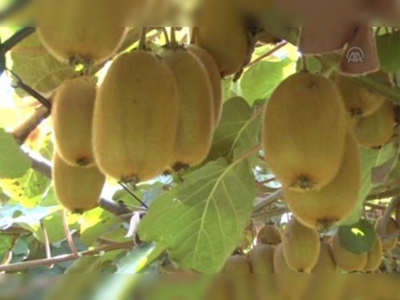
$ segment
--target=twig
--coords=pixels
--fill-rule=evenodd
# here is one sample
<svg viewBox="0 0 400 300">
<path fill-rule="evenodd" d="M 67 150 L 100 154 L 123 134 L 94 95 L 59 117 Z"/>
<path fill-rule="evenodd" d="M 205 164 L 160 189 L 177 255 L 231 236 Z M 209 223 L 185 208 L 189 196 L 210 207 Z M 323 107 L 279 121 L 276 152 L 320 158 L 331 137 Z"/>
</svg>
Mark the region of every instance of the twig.
<svg viewBox="0 0 400 300">
<path fill-rule="evenodd" d="M 257 63 L 267 57 L 271 55 L 283 47 L 287 45 L 287 42 L 282 42 L 272 49 L 263 54 L 259 57 L 252 61 L 244 67 L 247 68 Z"/>
<path fill-rule="evenodd" d="M 282 195 L 282 193 L 281 189 L 280 189 L 275 192 L 264 198 L 256 202 L 253 207 L 254 208 L 253 211 L 255 213 L 261 212 L 264 208 L 268 206 L 274 202 L 280 199 Z"/>
<path fill-rule="evenodd" d="M 15 46 L 33 33 L 35 32 L 36 28 L 34 27 L 25 27 L 23 28 L 17 32 L 10 38 L 3 43 L 0 48 L 0 55 L 3 56 Z"/>
<path fill-rule="evenodd" d="M 73 254 L 63 255 L 54 257 L 50 259 L 42 259 L 24 262 L 7 265 L 0 265 L 0 272 L 16 272 L 34 268 L 41 266 L 52 264 L 57 264 L 68 261 L 75 260 L 76 256 Z M 109 252 L 117 250 L 133 248 L 134 244 L 133 242 L 124 242 L 126 243 L 121 243 L 113 245 L 109 245 L 95 249 L 81 252 L 78 254 L 81 256 L 92 256 L 97 255 L 104 252 Z"/>
<path fill-rule="evenodd" d="M 75 246 L 74 241 L 73 241 L 71 232 L 68 225 L 67 211 L 64 207 L 62 210 L 62 218 L 63 226 L 67 242 L 72 252 L 72 253 L 77 259 L 80 258 L 80 255 Z"/>
<path fill-rule="evenodd" d="M 16 140 L 19 145 L 21 145 L 25 142 L 28 137 L 40 124 L 43 121 L 50 115 L 50 111 L 45 107 L 44 106 L 40 106 L 33 114 L 16 126 L 12 132 L 12 134 Z"/>
<path fill-rule="evenodd" d="M 400 196 L 393 198 L 390 203 L 386 209 L 381 222 L 380 225 L 379 229 L 380 229 L 378 233 L 383 240 L 390 240 L 394 237 L 396 237 L 399 235 L 399 231 L 394 233 L 389 236 L 387 232 L 387 226 L 391 217 L 392 212 L 396 209 L 400 202 Z"/>
<path fill-rule="evenodd" d="M 43 233 L 45 245 L 46 257 L 47 259 L 51 259 L 52 258 L 51 249 L 50 243 L 47 230 L 42 221 L 40 223 L 41 229 Z M 53 268 L 54 265 L 53 264 L 49 264 L 48 266 L 49 268 Z"/>
</svg>

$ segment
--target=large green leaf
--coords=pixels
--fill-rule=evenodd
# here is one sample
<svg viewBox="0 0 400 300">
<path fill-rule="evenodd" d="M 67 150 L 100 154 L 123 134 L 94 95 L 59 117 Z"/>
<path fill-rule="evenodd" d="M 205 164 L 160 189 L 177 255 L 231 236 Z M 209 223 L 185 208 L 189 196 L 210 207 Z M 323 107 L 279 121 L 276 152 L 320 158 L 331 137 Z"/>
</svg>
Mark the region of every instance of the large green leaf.
<svg viewBox="0 0 400 300">
<path fill-rule="evenodd" d="M 238 245 L 240 241 L 245 227 L 249 222 L 252 210 L 252 206 L 255 196 L 254 178 L 246 160 L 228 165 L 223 158 L 215 162 L 210 163 L 185 177 L 182 185 L 175 188 L 171 191 L 156 199 L 151 206 L 148 215 L 144 217 L 139 227 L 139 233 L 142 240 L 147 241 L 156 241 L 159 246 L 167 249 L 173 261 L 177 262 L 183 269 L 192 269 L 207 273 L 215 273 L 220 271 L 224 263 Z"/>
<path fill-rule="evenodd" d="M 207 161 L 211 161 L 221 157 L 225 157 L 232 160 L 234 154 L 238 156 L 248 149 L 254 147 L 258 142 L 258 135 L 260 128 L 260 124 L 261 114 L 254 115 L 248 103 L 243 98 L 237 97 L 230 99 L 225 103 L 221 120 L 219 125 L 215 132 L 212 147 Z M 237 149 L 235 153 L 233 151 Z"/>
<path fill-rule="evenodd" d="M 35 33 L 24 40 L 11 50 L 11 58 L 13 62 L 12 71 L 14 72 L 29 86 L 45 96 L 49 96 L 52 91 L 56 88 L 66 79 L 75 76 L 74 68 L 58 61 L 49 54 L 39 39 L 37 34 Z M 25 92 L 17 88 L 17 93 L 20 95 L 25 95 Z"/>
<path fill-rule="evenodd" d="M 284 69 L 294 63 L 288 57 L 282 60 L 277 62 L 266 61 L 262 61 L 253 65 L 244 73 L 242 78 L 240 82 L 241 91 L 241 95 L 252 105 L 256 100 L 260 99 L 264 99 L 268 98 L 279 83 L 284 79 L 285 75 Z"/>
<path fill-rule="evenodd" d="M 389 73 L 394 73 L 400 70 L 400 31 L 396 31 L 398 32 L 382 35 L 377 37 L 377 42 L 378 52 L 382 70 Z"/>
<path fill-rule="evenodd" d="M 31 161 L 27 155 L 22 151 L 11 134 L 6 132 L 4 129 L 0 128 L 0 178 L 17 178 L 23 176 L 27 172 L 31 165 Z"/>
<path fill-rule="evenodd" d="M 50 179 L 32 170 L 28 170 L 22 177 L 14 179 L 6 179 L 0 180 L 0 186 L 7 195 L 14 200 L 29 208 L 33 208 L 40 203 L 44 195 L 47 191 L 51 181 Z"/>
<path fill-rule="evenodd" d="M 341 223 L 343 225 L 350 225 L 358 222 L 363 212 L 363 205 L 365 200 L 370 193 L 374 186 L 372 178 L 372 171 L 376 166 L 380 166 L 393 156 L 396 150 L 393 144 L 388 144 L 379 150 L 375 149 L 371 149 L 361 148 L 362 168 L 362 185 L 360 190 L 359 199 L 355 209 L 348 219 Z"/>
</svg>

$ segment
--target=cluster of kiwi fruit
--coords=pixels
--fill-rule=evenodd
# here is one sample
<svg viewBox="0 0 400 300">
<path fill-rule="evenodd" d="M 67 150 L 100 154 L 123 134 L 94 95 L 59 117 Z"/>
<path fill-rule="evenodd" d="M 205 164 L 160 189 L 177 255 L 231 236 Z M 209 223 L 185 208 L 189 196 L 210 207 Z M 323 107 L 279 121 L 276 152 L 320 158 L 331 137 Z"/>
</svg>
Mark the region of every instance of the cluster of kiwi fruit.
<svg viewBox="0 0 400 300">
<path fill-rule="evenodd" d="M 214 131 L 220 119 L 222 106 L 222 96 L 221 73 L 214 57 L 206 50 L 195 44 L 184 46 L 175 42 L 175 31 L 172 29 L 170 42 L 157 54 L 149 50 L 143 45 L 136 49 L 118 56 L 114 60 L 99 87 L 93 77 L 84 74 L 65 81 L 57 90 L 54 98 L 52 112 L 56 150 L 54 157 L 54 181 L 57 197 L 64 206 L 73 212 L 83 212 L 96 206 L 105 180 L 105 176 L 109 176 L 119 181 L 137 183 L 149 180 L 163 174 L 201 163 L 206 157 L 210 149 Z M 52 27 L 43 27 L 38 29 L 39 35 L 51 54 L 55 51 L 50 45 L 57 44 L 60 48 L 55 57 L 70 63 L 81 62 L 86 68 L 98 63 L 113 55 L 120 42 L 120 38 L 116 38 L 117 32 L 110 33 L 115 38 L 107 39 L 102 31 L 91 31 L 85 27 L 80 35 L 64 28 Z M 91 39 L 96 39 L 98 44 L 92 50 L 80 44 L 81 39 L 86 42 Z M 57 39 L 65 34 L 70 46 L 58 44 Z M 101 47 L 103 37 L 107 42 Z M 55 34 L 46 34 L 50 31 Z"/>
<path fill-rule="evenodd" d="M 394 135 L 395 121 L 395 108 L 393 102 L 386 99 L 383 95 L 370 91 L 366 88 L 354 82 L 351 77 L 347 77 L 339 74 L 333 74 L 332 79 L 340 90 L 345 106 L 350 126 L 355 134 L 357 140 L 360 145 L 366 148 L 378 148 L 388 143 Z M 389 83 L 388 75 L 384 73 L 379 74 Z"/>
<path fill-rule="evenodd" d="M 311 228 L 327 228 L 347 217 L 355 207 L 358 198 L 361 181 L 361 164 L 359 147 L 353 132 L 347 124 L 346 113 L 344 102 L 339 90 L 333 81 L 319 74 L 311 74 L 304 71 L 292 75 L 285 79 L 275 90 L 266 104 L 263 119 L 263 147 L 267 164 L 271 171 L 281 183 L 283 187 L 283 196 L 290 210 L 300 222 Z"/>
<path fill-rule="evenodd" d="M 233 254 L 227 261 L 221 273 L 216 278 L 210 289 L 208 299 L 267 299 L 292 300 L 303 299 L 320 300 L 324 299 L 341 300 L 348 300 L 354 298 L 348 297 L 351 293 L 359 293 L 369 277 L 376 273 L 381 265 L 385 249 L 380 238 L 377 238 L 374 247 L 370 252 L 359 255 L 349 252 L 341 244 L 337 233 L 332 236 L 321 237 L 316 230 L 305 226 L 293 217 L 282 231 L 277 227 L 270 224 L 266 225 L 259 230 L 254 247 L 246 254 Z M 390 286 L 391 280 L 382 281 L 382 285 L 388 288 L 387 292 L 400 293 L 400 286 Z M 359 289 L 355 289 L 353 282 L 349 279 L 353 277 L 360 278 L 358 281 Z M 360 298 L 375 300 L 379 298 Z M 354 274 L 348 277 L 342 274 Z M 393 300 L 397 298 L 386 298 Z M 248 276 L 254 274 L 258 276 Z"/>
</svg>

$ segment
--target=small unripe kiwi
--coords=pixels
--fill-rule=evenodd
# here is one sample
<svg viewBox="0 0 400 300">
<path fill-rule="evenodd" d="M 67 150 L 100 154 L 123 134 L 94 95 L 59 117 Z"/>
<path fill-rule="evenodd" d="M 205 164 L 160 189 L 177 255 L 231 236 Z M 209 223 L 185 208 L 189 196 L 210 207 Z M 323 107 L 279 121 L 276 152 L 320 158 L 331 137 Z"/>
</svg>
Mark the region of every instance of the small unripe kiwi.
<svg viewBox="0 0 400 300">
<path fill-rule="evenodd" d="M 105 180 L 105 177 L 96 166 L 88 168 L 76 167 L 66 164 L 55 151 L 53 158 L 53 178 L 55 193 L 61 205 L 72 212 L 77 213 L 83 213 L 97 207 Z"/>
<path fill-rule="evenodd" d="M 54 97 L 51 114 L 52 114 L 53 127 L 56 146 L 59 154 L 67 163 L 73 166 L 92 166 L 95 164 L 92 146 L 92 124 L 94 105 L 96 94 L 96 82 L 93 77 L 78 77 L 67 80 L 59 87 Z"/>
<path fill-rule="evenodd" d="M 283 81 L 275 90 L 267 103 L 264 114 L 263 129 L 263 146 L 265 153 L 265 158 L 268 166 L 285 188 L 298 191 L 317 191 L 331 182 L 338 172 L 343 155 L 346 131 L 346 118 L 344 106 L 339 91 L 331 81 L 323 76 L 306 73 L 296 73 Z"/>
</svg>

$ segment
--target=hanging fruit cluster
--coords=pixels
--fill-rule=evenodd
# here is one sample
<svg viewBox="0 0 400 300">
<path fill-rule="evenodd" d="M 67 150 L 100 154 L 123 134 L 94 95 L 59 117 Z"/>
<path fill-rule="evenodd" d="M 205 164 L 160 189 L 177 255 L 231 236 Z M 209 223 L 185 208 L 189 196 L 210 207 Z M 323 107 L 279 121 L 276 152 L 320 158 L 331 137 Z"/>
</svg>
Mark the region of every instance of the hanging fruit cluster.
<svg viewBox="0 0 400 300">
<path fill-rule="evenodd" d="M 314 299 L 318 300 L 327 299 L 354 299 L 350 297 L 360 297 L 364 300 L 366 290 L 371 291 L 369 279 L 377 280 L 378 276 L 370 275 L 378 270 L 381 265 L 385 249 L 382 245 L 382 240 L 377 237 L 371 252 L 360 254 L 351 253 L 342 246 L 337 233 L 332 236 L 321 237 L 317 231 L 303 225 L 296 219 L 292 219 L 281 233 L 279 228 L 271 224 L 261 228 L 257 234 L 256 243 L 247 254 L 234 254 L 227 260 L 221 274 L 215 278 L 206 299 Z M 379 291 L 383 290 L 388 299 L 396 299 L 400 293 L 400 288 L 395 277 L 381 276 L 382 280 Z M 353 273 L 365 274 L 367 275 L 349 275 Z M 372 292 L 378 294 L 377 290 Z"/>
</svg>

